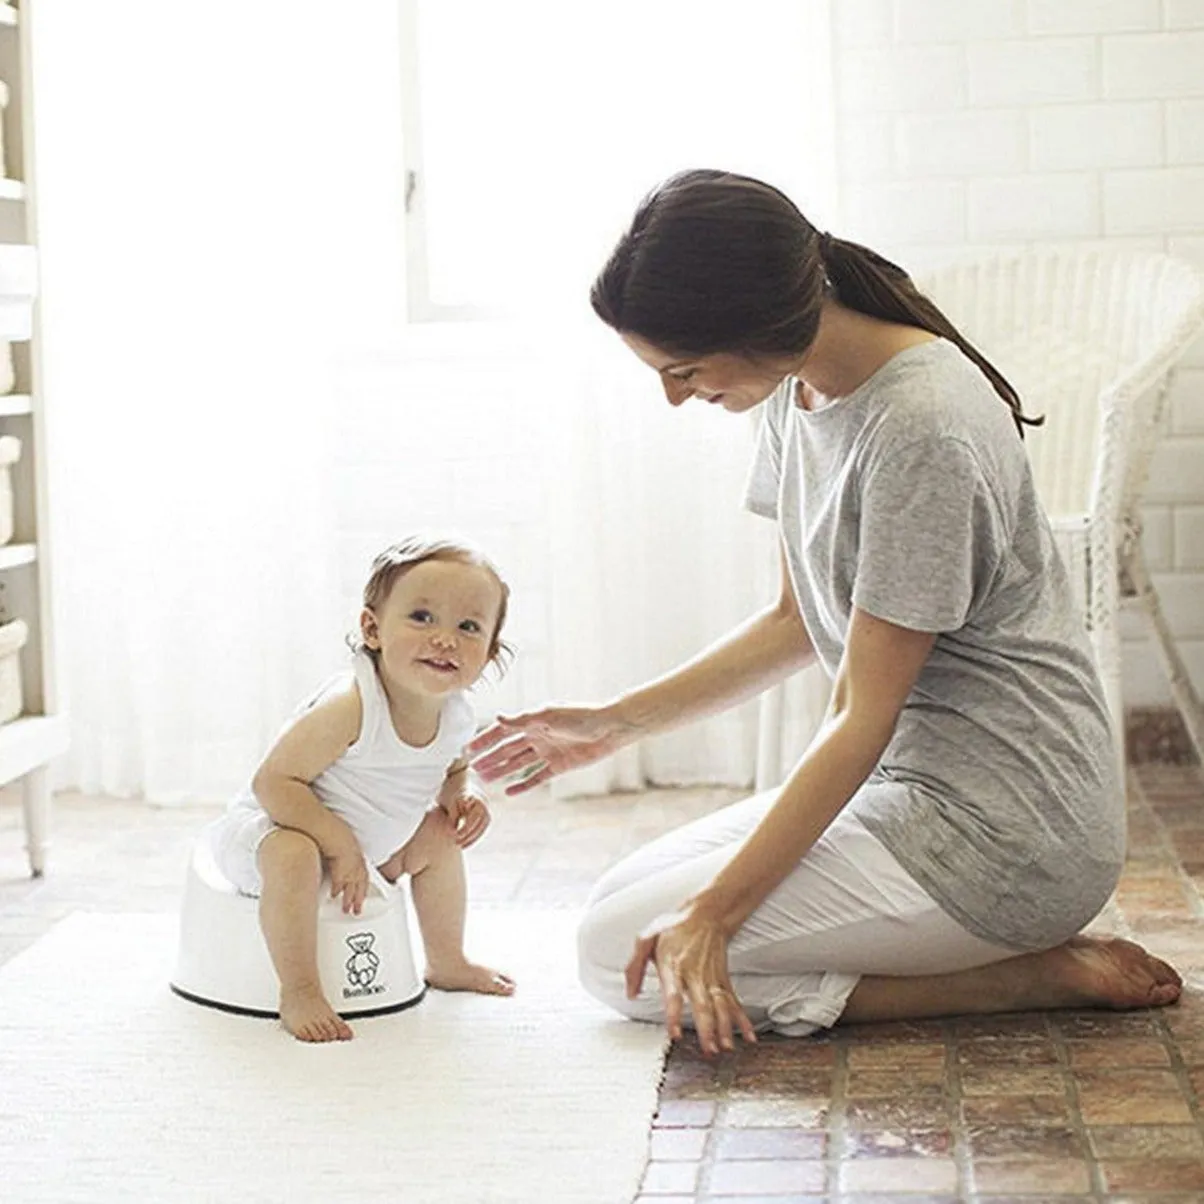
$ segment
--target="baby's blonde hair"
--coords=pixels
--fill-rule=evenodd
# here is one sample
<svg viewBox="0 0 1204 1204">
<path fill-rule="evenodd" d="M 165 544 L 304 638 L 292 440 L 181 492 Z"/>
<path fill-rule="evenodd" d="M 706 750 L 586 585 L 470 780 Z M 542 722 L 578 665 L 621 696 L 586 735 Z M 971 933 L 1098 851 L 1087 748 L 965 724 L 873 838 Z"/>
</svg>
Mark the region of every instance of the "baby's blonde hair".
<svg viewBox="0 0 1204 1204">
<path fill-rule="evenodd" d="M 500 637 L 507 614 L 510 589 L 493 562 L 479 549 L 465 541 L 451 537 L 412 535 L 386 548 L 374 558 L 369 576 L 364 588 L 362 603 L 364 608 L 378 611 L 390 594 L 397 581 L 417 565 L 433 560 L 454 561 L 483 568 L 493 576 L 499 585 L 501 597 L 496 623 L 490 637 L 488 662 L 503 673 L 514 654 L 512 646 Z M 376 661 L 379 652 L 366 646 L 359 630 L 348 634 L 347 643 L 354 652 L 364 651 Z"/>
</svg>

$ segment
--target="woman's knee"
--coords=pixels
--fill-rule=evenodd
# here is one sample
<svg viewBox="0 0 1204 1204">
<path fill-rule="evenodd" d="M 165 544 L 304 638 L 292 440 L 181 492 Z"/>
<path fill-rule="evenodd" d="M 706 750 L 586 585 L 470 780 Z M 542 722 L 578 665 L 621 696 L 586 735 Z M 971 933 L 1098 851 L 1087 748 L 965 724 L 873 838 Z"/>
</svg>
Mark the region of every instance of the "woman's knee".
<svg viewBox="0 0 1204 1204">
<path fill-rule="evenodd" d="M 640 917 L 632 913 L 629 907 L 617 906 L 615 899 L 604 899 L 586 907 L 578 927 L 577 948 L 579 971 L 583 981 L 594 983 L 606 980 L 622 985 L 626 966 L 632 956 L 641 926 Z"/>
</svg>

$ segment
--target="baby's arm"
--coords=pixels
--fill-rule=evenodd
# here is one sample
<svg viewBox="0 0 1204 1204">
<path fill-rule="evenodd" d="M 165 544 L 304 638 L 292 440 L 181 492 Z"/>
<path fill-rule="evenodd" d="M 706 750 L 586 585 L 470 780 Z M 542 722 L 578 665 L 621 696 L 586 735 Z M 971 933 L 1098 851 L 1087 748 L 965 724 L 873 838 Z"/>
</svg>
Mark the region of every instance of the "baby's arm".
<svg viewBox="0 0 1204 1204">
<path fill-rule="evenodd" d="M 331 863 L 332 895 L 343 893 L 344 910 L 358 912 L 367 888 L 367 873 L 360 847 L 349 825 L 321 803 L 310 784 L 358 739 L 362 720 L 362 706 L 357 686 L 352 682 L 329 693 L 302 714 L 281 734 L 262 761 L 252 781 L 253 793 L 276 824 L 304 832 L 316 842 L 323 856 Z"/>
<path fill-rule="evenodd" d="M 459 757 L 447 770 L 444 781 L 437 796 L 437 802 L 450 818 L 455 826 L 457 843 L 462 848 L 468 848 L 483 835 L 491 820 L 483 789 L 477 776 L 470 768 L 466 757 Z"/>
</svg>

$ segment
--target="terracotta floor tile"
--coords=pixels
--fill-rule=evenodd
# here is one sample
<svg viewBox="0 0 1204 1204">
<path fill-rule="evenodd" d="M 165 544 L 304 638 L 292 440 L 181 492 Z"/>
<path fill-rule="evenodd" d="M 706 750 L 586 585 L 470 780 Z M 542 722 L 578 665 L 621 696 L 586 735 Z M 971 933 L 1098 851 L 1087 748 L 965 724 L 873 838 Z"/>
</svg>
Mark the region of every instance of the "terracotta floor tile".
<svg viewBox="0 0 1204 1204">
<path fill-rule="evenodd" d="M 945 1034 L 945 1022 L 934 1020 L 852 1024 L 838 1030 L 844 1044 L 861 1046 L 881 1042 L 892 1044 L 905 1041 L 934 1042 L 943 1041 Z"/>
<path fill-rule="evenodd" d="M 829 1204 L 829 1197 L 821 1194 L 800 1194 L 791 1192 L 787 1194 L 775 1193 L 771 1195 L 756 1194 L 726 1195 L 721 1196 L 708 1194 L 697 1199 L 705 1200 L 705 1204 Z M 653 1198 L 647 1204 L 659 1204 Z M 840 1204 L 847 1204 L 842 1196 Z"/>
<path fill-rule="evenodd" d="M 1087 1069 L 1125 1069 L 1137 1067 L 1161 1067 L 1170 1065 L 1169 1052 L 1164 1042 L 1153 1038 L 1115 1038 L 1100 1037 L 1065 1042 L 1072 1068 L 1076 1071 Z"/>
<path fill-rule="evenodd" d="M 1153 1158 L 1146 1160 L 1121 1161 L 1101 1160 L 1101 1166 L 1107 1188 L 1112 1192 L 1135 1191 L 1204 1193 L 1204 1159 Z"/>
<path fill-rule="evenodd" d="M 909 1095 L 927 1095 L 944 1093 L 946 1086 L 945 1069 L 943 1065 L 930 1068 L 912 1068 L 905 1070 L 849 1070 L 845 1084 L 845 1094 L 850 1098 Z"/>
<path fill-rule="evenodd" d="M 1193 1119 L 1191 1111 L 1186 1101 L 1180 1097 L 1098 1097 L 1087 1100 L 1080 1100 L 1080 1110 L 1084 1123 L 1090 1126 L 1122 1124 L 1145 1125 L 1172 1125 L 1190 1123 Z"/>
<path fill-rule="evenodd" d="M 780 1068 L 784 1070 L 813 1070 L 834 1069 L 837 1062 L 838 1048 L 835 1042 L 813 1039 L 793 1039 L 763 1036 L 753 1045 L 738 1044 L 734 1057 L 734 1064 L 738 1072 L 746 1067 L 761 1068 Z"/>
<path fill-rule="evenodd" d="M 969 1126 L 966 1134 L 972 1159 L 976 1162 L 987 1159 L 1041 1159 L 1046 1160 L 1081 1159 L 1087 1156 L 1083 1141 L 1076 1130 L 1065 1126 L 1050 1125 L 1036 1126 L 994 1125 L 989 1127 Z"/>
<path fill-rule="evenodd" d="M 668 1162 L 650 1161 L 647 1166 L 640 1189 L 647 1194 L 691 1194 L 696 1190 L 700 1165 L 696 1162 Z"/>
<path fill-rule="evenodd" d="M 652 1161 L 697 1161 L 702 1158 L 709 1135 L 708 1130 L 700 1128 L 665 1128 L 653 1130 L 650 1136 L 649 1156 Z"/>
<path fill-rule="evenodd" d="M 946 1049 L 944 1045 L 924 1042 L 881 1042 L 867 1045 L 850 1045 L 847 1054 L 847 1063 L 850 1070 L 913 1068 L 928 1070 L 943 1069 L 946 1061 Z"/>
<path fill-rule="evenodd" d="M 1053 1066 L 1058 1064 L 1057 1052 L 1051 1040 L 1012 1041 L 1004 1039 L 969 1043 L 960 1046 L 957 1052 L 957 1062 L 965 1071 L 988 1067 L 1000 1067 L 1010 1069 L 1018 1069 L 1030 1067 Z"/>
<path fill-rule="evenodd" d="M 1016 1160 L 1012 1161 L 983 1161 L 974 1163 L 971 1172 L 974 1189 L 980 1193 L 997 1195 L 1010 1193 L 1083 1194 L 1092 1188 L 1087 1162 L 1076 1160 Z"/>
<path fill-rule="evenodd" d="M 990 1066 L 965 1070 L 961 1074 L 961 1087 L 965 1096 L 998 1095 L 1055 1095 L 1060 1097 L 1065 1094 L 1065 1085 L 1062 1071 L 1056 1068 L 1012 1069 Z"/>
<path fill-rule="evenodd" d="M 849 1100 L 846 1109 L 847 1124 L 854 1129 L 900 1129 L 917 1130 L 946 1128 L 951 1124 L 950 1107 L 944 1096 L 920 1096 L 913 1098 L 878 1098 Z"/>
<path fill-rule="evenodd" d="M 1047 1040 L 1049 1034 L 1047 1018 L 1043 1013 L 1024 1013 L 995 1016 L 955 1017 L 948 1022 L 954 1035 L 960 1043 L 982 1039 Z"/>
<path fill-rule="evenodd" d="M 1096 1157 L 1100 1159 L 1204 1158 L 1204 1136 L 1195 1125 L 1160 1126 L 1154 1125 L 1117 1127 L 1103 1126 L 1090 1127 L 1087 1131 L 1089 1142 Z"/>
<path fill-rule="evenodd" d="M 779 1096 L 796 1096 L 802 1098 L 828 1097 L 832 1092 L 833 1080 L 832 1074 L 792 1074 L 780 1071 L 765 1070 L 743 1072 L 732 1078 L 724 1093 L 729 1099 L 760 1098 L 768 1095 Z"/>
<path fill-rule="evenodd" d="M 963 1100 L 961 1110 L 964 1122 L 969 1126 L 984 1126 L 988 1125 L 1009 1126 L 1065 1125 L 1071 1121 L 1071 1108 L 1065 1096 L 1044 1095 L 1022 1096 L 974 1096 Z"/>
<path fill-rule="evenodd" d="M 1085 1194 L 1075 1194 L 1075 1196 L 1033 1196 L 1029 1191 L 1017 1196 L 974 1196 L 974 1204 L 1083 1204 L 1087 1202 L 1094 1204 L 1096 1197 Z M 1163 1204 L 1168 1204 L 1167 1200 L 1163 1200 Z"/>
<path fill-rule="evenodd" d="M 827 1126 L 831 1104 L 825 1099 L 796 1099 L 764 1098 L 766 1099 L 728 1100 L 721 1107 L 717 1121 L 719 1125 L 729 1127 L 779 1127 L 824 1130 Z"/>
<path fill-rule="evenodd" d="M 1169 1013 L 1136 1012 L 1132 1013 L 1083 1012 L 1069 1011 L 1051 1013 L 1050 1021 L 1057 1031 L 1068 1040 L 1098 1037 L 1106 1040 L 1112 1038 L 1159 1038 L 1161 1033 L 1158 1017 Z"/>
<path fill-rule="evenodd" d="M 827 1154 L 828 1137 L 826 1133 L 812 1130 L 784 1128 L 746 1128 L 716 1129 L 713 1150 L 715 1160 L 738 1160 L 747 1159 L 762 1160 L 781 1159 L 808 1160 L 823 1159 Z"/>
<path fill-rule="evenodd" d="M 827 1184 L 827 1166 L 822 1160 L 733 1160 L 717 1162 L 710 1169 L 708 1189 L 711 1195 L 746 1195 L 755 1193 L 765 1195 L 785 1193 L 823 1193 Z"/>
<path fill-rule="evenodd" d="M 670 1099 L 700 1099 L 717 1098 L 724 1093 L 730 1076 L 723 1060 L 707 1061 L 675 1049 L 667 1064 L 662 1087 L 662 1097 Z"/>
<path fill-rule="evenodd" d="M 894 1157 L 856 1159 L 840 1163 L 839 1183 L 841 1192 L 887 1192 L 914 1191 L 952 1193 L 957 1191 L 959 1178 L 957 1164 L 951 1158 L 936 1158 Z"/>
<path fill-rule="evenodd" d="M 960 1194 L 919 1192 L 898 1192 L 842 1193 L 828 1197 L 828 1204 L 958 1204 L 966 1198 Z M 707 1204 L 712 1204 L 708 1199 Z"/>
<path fill-rule="evenodd" d="M 890 1158 L 951 1156 L 954 1142 L 951 1130 L 910 1130 L 899 1128 L 893 1128 L 885 1131 L 852 1131 L 847 1135 L 842 1156 L 847 1159 L 856 1158 Z"/>
<path fill-rule="evenodd" d="M 1097 1197 L 1091 1194 L 1059 1194 L 1055 1195 L 1033 1194 L 1026 1192 L 1022 1194 L 988 1195 L 979 1194 L 973 1197 L 975 1204 L 1077 1204 L 1094 1203 Z M 1163 1204 L 1169 1204 L 1164 1199 Z"/>
<path fill-rule="evenodd" d="M 654 1127 L 708 1127 L 713 1123 L 717 1107 L 715 1101 L 679 1100 L 662 1100 L 653 1121 Z"/>
</svg>

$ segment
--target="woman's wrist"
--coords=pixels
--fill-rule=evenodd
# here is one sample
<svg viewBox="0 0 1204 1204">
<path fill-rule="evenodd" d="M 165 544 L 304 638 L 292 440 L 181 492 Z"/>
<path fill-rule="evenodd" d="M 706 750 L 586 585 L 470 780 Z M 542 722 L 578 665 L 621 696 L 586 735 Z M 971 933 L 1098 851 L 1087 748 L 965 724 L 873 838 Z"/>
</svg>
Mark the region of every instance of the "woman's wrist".
<svg viewBox="0 0 1204 1204">
<path fill-rule="evenodd" d="M 735 910 L 722 891 L 712 885 L 703 889 L 686 901 L 683 910 L 692 920 L 717 927 L 729 941 L 734 936 L 743 922 L 743 917 L 738 918 Z"/>
<path fill-rule="evenodd" d="M 623 694 L 600 708 L 603 714 L 614 729 L 621 743 L 626 744 L 651 734 L 656 730 L 655 714 L 643 691 L 637 690 Z"/>
</svg>

